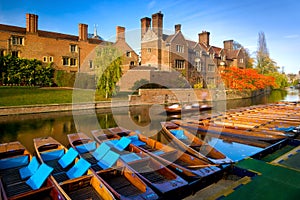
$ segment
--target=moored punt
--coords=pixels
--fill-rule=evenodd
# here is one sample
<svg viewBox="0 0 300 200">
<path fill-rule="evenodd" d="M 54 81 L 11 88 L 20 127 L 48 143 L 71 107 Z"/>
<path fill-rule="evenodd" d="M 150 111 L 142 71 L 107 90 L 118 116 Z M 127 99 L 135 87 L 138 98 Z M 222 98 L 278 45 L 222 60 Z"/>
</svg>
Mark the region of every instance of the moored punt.
<svg viewBox="0 0 300 200">
<path fill-rule="evenodd" d="M 34 138 L 34 145 L 36 153 L 41 162 L 46 164 L 50 166 L 54 169 L 50 176 L 53 181 L 60 186 L 68 197 L 68 199 L 114 199 L 113 195 L 109 191 L 104 185 L 97 175 L 89 169 L 91 165 L 86 160 L 82 158 L 78 159 L 78 153 L 72 148 L 68 149 L 60 143 L 51 137 L 45 137 L 41 138 Z"/>
<path fill-rule="evenodd" d="M 183 113 L 194 112 L 198 112 L 202 111 L 211 110 L 212 108 L 212 106 L 206 105 L 192 104 L 194 105 L 187 105 L 183 106 L 178 104 L 172 104 L 174 105 L 166 106 L 165 109 L 166 113 L 169 114 L 176 114 Z"/>
<path fill-rule="evenodd" d="M 36 158 L 32 156 L 20 142 L 16 141 L 17 142 L 12 142 L 1 144 L 0 145 L 0 199 L 6 200 L 9 199 L 49 199 L 58 200 L 65 199 L 64 195 L 60 191 L 59 189 L 49 177 L 51 170 L 53 169 L 46 165 L 41 165 Z"/>
<path fill-rule="evenodd" d="M 141 150 L 134 151 L 134 149 L 130 149 L 130 146 L 131 140 L 124 136 L 119 139 L 115 139 L 100 141 L 101 145 L 105 144 L 110 147 L 111 151 L 117 154 L 122 162 L 124 162 L 146 183 L 151 186 L 154 191 L 165 197 L 172 195 L 177 192 L 177 196 L 181 190 L 185 188 L 188 183 L 182 178 L 169 169 L 161 163 L 156 160 L 148 155 L 140 153 Z"/>
<path fill-rule="evenodd" d="M 181 120 L 172 120 L 172 122 L 180 126 L 191 129 L 197 130 L 197 133 L 199 133 L 203 135 L 206 135 L 206 133 L 210 133 L 211 135 L 215 135 L 216 137 L 223 136 L 232 136 L 243 139 L 260 140 L 260 141 L 275 142 L 282 139 L 286 138 L 287 136 L 279 134 L 275 135 L 276 134 L 267 134 L 263 132 L 254 131 L 240 130 L 227 128 L 219 126 L 211 125 L 200 125 L 202 124 L 198 122 L 200 121 L 190 120 L 183 121 Z"/>
<path fill-rule="evenodd" d="M 232 163 L 233 161 L 225 155 L 197 137 L 185 129 L 171 122 L 161 122 L 163 132 L 170 143 L 172 143 L 177 146 L 183 151 L 185 151 L 190 154 L 200 158 L 206 158 L 216 164 L 221 164 Z"/>
<path fill-rule="evenodd" d="M 121 161 L 116 161 L 113 167 L 109 167 L 104 169 L 98 163 L 100 159 L 99 154 L 103 154 L 104 158 L 107 150 L 107 154 L 110 149 L 104 148 L 99 146 L 99 143 L 97 143 L 84 133 L 75 133 L 73 134 L 68 134 L 68 139 L 71 146 L 78 151 L 80 156 L 84 158 L 91 163 L 91 169 L 95 171 L 100 177 L 99 177 L 103 182 L 108 189 L 119 199 L 149 199 L 149 200 L 158 198 L 157 194 L 150 188 L 137 176 L 136 176 L 134 171 L 127 166 Z M 98 150 L 101 150 L 97 156 L 96 155 Z M 115 155 L 114 153 L 110 155 Z"/>
</svg>

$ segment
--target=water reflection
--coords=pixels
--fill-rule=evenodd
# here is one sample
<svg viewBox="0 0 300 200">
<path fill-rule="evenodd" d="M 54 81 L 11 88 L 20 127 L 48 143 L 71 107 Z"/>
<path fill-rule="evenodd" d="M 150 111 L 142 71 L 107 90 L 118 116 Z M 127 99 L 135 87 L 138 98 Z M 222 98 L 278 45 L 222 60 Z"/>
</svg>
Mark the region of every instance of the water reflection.
<svg viewBox="0 0 300 200">
<path fill-rule="evenodd" d="M 93 111 L 67 112 L 36 114 L 26 115 L 4 116 L 0 117 L 0 143 L 3 143 L 17 140 L 24 144 L 30 152 L 34 153 L 33 139 L 37 137 L 51 136 L 59 141 L 66 146 L 68 146 L 67 134 L 78 132 L 90 133 L 91 130 L 94 130 L 100 127 L 103 129 L 116 126 L 122 126 L 129 129 L 135 130 L 139 130 L 148 136 L 153 136 L 161 129 L 160 122 L 165 121 L 169 119 L 163 111 L 162 107 L 158 105 L 154 105 L 150 106 L 137 106 L 117 109 L 112 112 L 110 109 Z M 227 109 L 244 106 L 274 102 L 286 99 L 299 99 L 299 95 L 298 91 L 283 91 L 275 90 L 268 96 L 262 95 L 251 99 L 233 100 L 227 102 Z M 224 148 L 225 152 L 227 148 L 225 144 L 219 144 L 220 148 Z M 227 149 L 231 149 L 231 143 Z M 223 149 L 218 149 L 222 151 Z"/>
</svg>

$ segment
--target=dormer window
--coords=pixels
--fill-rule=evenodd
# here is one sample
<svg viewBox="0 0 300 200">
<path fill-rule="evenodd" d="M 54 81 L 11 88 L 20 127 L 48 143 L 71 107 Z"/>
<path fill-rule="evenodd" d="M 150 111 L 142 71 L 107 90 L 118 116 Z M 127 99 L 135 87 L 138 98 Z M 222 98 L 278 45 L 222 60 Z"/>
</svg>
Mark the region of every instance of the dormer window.
<svg viewBox="0 0 300 200">
<path fill-rule="evenodd" d="M 182 45 L 176 45 L 176 51 L 180 53 L 184 53 L 184 46 Z"/>
</svg>

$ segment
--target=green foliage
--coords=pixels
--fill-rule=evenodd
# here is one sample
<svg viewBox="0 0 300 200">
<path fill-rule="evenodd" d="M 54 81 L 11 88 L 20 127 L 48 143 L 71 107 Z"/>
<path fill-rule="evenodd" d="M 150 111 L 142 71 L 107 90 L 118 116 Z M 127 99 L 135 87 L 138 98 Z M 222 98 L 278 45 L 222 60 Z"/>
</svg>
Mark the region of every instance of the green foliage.
<svg viewBox="0 0 300 200">
<path fill-rule="evenodd" d="M 282 74 L 278 72 L 272 72 L 268 74 L 265 75 L 270 76 L 275 78 L 276 87 L 273 87 L 273 89 L 282 89 L 288 86 L 288 79 L 286 75 L 284 74 Z"/>
<path fill-rule="evenodd" d="M 75 80 L 76 76 L 76 74 L 75 73 L 71 73 L 61 70 L 57 70 L 55 73 L 54 80 L 57 85 L 57 86 L 62 87 L 73 87 L 74 85 Z"/>
<path fill-rule="evenodd" d="M 96 51 L 96 56 L 94 62 L 94 66 L 99 66 L 96 68 L 97 90 L 98 92 L 106 98 L 108 98 L 115 94 L 116 94 L 117 87 L 116 84 L 119 80 L 122 74 L 121 63 L 122 65 L 121 55 L 122 55 L 118 50 L 118 49 L 113 47 L 109 45 L 105 47 L 99 47 Z"/>
<path fill-rule="evenodd" d="M 24 85 L 47 86 L 51 86 L 53 83 L 54 68 L 53 68 L 51 63 L 47 64 L 43 64 L 41 61 L 34 59 L 24 59 L 16 57 L 9 55 L 5 56 L 0 56 L 0 83 L 4 84 L 13 85 Z"/>
</svg>

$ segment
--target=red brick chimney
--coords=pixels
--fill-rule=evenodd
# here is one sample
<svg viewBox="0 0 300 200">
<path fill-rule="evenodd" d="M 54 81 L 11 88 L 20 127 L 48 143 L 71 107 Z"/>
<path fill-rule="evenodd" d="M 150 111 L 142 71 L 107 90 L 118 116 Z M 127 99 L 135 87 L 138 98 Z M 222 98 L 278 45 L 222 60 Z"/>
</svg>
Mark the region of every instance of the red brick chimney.
<svg viewBox="0 0 300 200">
<path fill-rule="evenodd" d="M 88 35 L 88 25 L 86 24 L 79 24 L 79 41 L 87 41 Z"/>
<path fill-rule="evenodd" d="M 157 33 L 155 34 L 159 37 L 157 38 L 161 38 L 163 33 L 163 14 L 160 12 L 153 14 L 152 17 L 152 29 L 154 33 Z"/>
<path fill-rule="evenodd" d="M 175 27 L 175 33 L 179 32 L 180 30 L 181 32 L 181 24 L 176 24 Z"/>
<path fill-rule="evenodd" d="M 210 32 L 202 31 L 203 32 L 198 34 L 199 39 L 199 43 L 201 43 L 205 45 L 207 47 L 211 46 L 210 45 L 209 42 L 210 38 L 209 40 L 210 34 Z"/>
<path fill-rule="evenodd" d="M 116 29 L 116 41 L 119 41 L 124 40 L 125 42 L 125 27 L 117 26 Z"/>
<path fill-rule="evenodd" d="M 231 50 L 233 50 L 233 40 L 225 40 L 227 41 L 223 41 L 224 47 L 224 49 Z"/>
<path fill-rule="evenodd" d="M 142 39 L 145 33 L 146 33 L 151 26 L 151 19 L 147 17 L 143 18 L 141 20 L 141 37 Z"/>
<path fill-rule="evenodd" d="M 33 33 L 37 33 L 38 29 L 38 15 L 32 14 L 27 13 L 26 16 L 26 32 Z"/>
</svg>

